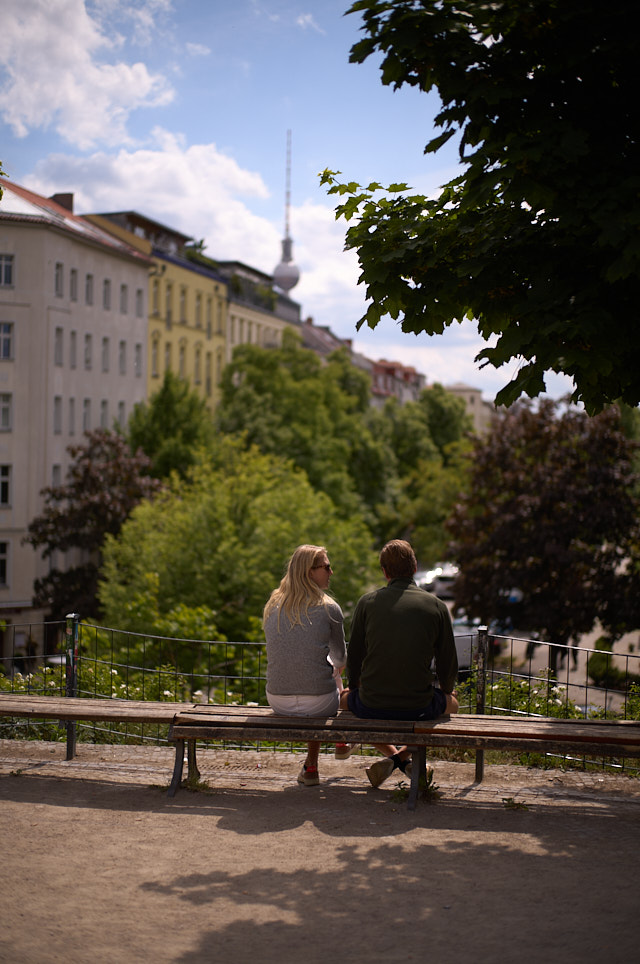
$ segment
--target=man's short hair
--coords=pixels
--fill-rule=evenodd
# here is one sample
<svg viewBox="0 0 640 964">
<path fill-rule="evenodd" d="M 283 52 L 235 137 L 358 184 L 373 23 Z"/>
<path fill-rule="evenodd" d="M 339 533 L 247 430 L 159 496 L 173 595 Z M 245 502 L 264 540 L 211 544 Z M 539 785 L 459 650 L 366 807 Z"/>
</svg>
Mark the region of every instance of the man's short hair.
<svg viewBox="0 0 640 964">
<path fill-rule="evenodd" d="M 409 543 L 403 540 L 392 540 L 385 545 L 380 553 L 380 563 L 388 578 L 403 578 L 412 579 L 417 569 L 417 560 L 413 549 Z"/>
</svg>

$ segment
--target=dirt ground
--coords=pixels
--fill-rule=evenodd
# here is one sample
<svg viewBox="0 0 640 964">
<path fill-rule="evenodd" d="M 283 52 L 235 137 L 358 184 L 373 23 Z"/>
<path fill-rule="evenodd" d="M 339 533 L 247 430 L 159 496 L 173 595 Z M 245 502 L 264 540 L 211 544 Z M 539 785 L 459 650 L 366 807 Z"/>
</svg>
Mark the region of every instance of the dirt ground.
<svg viewBox="0 0 640 964">
<path fill-rule="evenodd" d="M 409 813 L 393 778 L 376 791 L 368 785 L 361 755 L 339 763 L 329 755 L 321 757 L 321 787 L 304 788 L 294 781 L 303 755 L 210 750 L 199 753 L 200 770 L 210 789 L 166 795 L 174 760 L 171 748 L 79 745 L 77 759 L 66 762 L 64 744 L 0 741 L 0 842 L 2 857 L 0 960 L 14 964 L 100 964 L 233 962 L 350 961 L 539 962 L 616 964 L 637 959 L 640 870 L 640 781 L 622 776 L 487 765 L 483 784 L 475 785 L 473 764 L 436 763 L 436 779 L 442 797 Z"/>
</svg>

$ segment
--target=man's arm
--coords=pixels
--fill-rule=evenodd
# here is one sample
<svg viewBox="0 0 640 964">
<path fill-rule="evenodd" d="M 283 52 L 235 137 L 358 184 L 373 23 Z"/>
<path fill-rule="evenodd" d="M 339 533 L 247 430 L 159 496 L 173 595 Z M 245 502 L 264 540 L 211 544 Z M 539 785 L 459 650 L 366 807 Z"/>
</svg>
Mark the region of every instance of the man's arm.
<svg viewBox="0 0 640 964">
<path fill-rule="evenodd" d="M 445 606 L 442 613 L 440 637 L 436 645 L 436 669 L 438 680 L 443 691 L 448 695 L 454 691 L 458 668 L 457 654 L 451 617 Z"/>
<path fill-rule="evenodd" d="M 362 664 L 366 651 L 364 617 L 362 598 L 356 605 L 352 621 L 350 639 L 347 649 L 347 681 L 350 688 L 359 687 Z"/>
</svg>

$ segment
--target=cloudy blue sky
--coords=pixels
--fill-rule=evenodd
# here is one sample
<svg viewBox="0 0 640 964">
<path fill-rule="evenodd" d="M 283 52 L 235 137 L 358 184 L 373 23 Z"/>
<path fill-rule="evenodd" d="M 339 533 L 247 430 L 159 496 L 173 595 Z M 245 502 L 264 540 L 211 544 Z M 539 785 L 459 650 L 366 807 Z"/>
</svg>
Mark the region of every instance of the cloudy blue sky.
<svg viewBox="0 0 640 964">
<path fill-rule="evenodd" d="M 14 181 L 47 196 L 55 192 L 74 192 L 76 214 L 133 209 L 204 241 L 210 257 L 242 260 L 270 273 L 279 261 L 283 233 L 287 129 L 292 131 L 291 232 L 301 279 L 291 296 L 301 303 L 303 313 L 343 337 L 353 337 L 355 347 L 372 358 L 387 358 L 414 365 L 432 382 L 467 382 L 491 398 L 514 372 L 479 369 L 473 358 L 482 345 L 473 324 L 454 325 L 444 337 L 404 335 L 394 321 L 383 322 L 374 332 L 354 328 L 366 305 L 354 253 L 343 252 L 344 226 L 334 218 L 333 203 L 319 183 L 318 173 L 328 166 L 353 181 L 406 181 L 413 189 L 431 194 L 457 171 L 456 149 L 426 159 L 422 149 L 431 135 L 439 98 L 406 89 L 396 92 L 381 86 L 377 64 L 349 65 L 349 48 L 359 38 L 360 16 L 344 15 L 350 0 L 3 0 L 0 36 L 0 159 Z M 547 383 L 551 395 L 567 390 L 568 381 L 555 378 Z"/>
</svg>

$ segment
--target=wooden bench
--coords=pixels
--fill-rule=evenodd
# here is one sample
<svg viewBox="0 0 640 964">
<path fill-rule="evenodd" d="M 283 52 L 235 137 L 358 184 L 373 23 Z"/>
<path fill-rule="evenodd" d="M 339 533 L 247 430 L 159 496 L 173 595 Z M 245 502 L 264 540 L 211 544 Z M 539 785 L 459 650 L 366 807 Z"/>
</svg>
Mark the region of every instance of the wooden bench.
<svg viewBox="0 0 640 964">
<path fill-rule="evenodd" d="M 363 720 L 345 710 L 330 718 L 296 718 L 276 716 L 268 707 L 241 707 L 196 705 L 178 713 L 169 731 L 169 739 L 176 742 L 176 756 L 173 776 L 168 793 L 172 797 L 181 785 L 186 742 L 189 780 L 199 779 L 196 757 L 196 741 L 299 742 L 317 741 L 329 743 L 389 743 L 408 746 L 412 752 L 411 784 L 408 799 L 408 809 L 414 810 L 420 792 L 427 785 L 426 756 L 427 747 L 461 747 L 476 750 L 476 781 L 482 782 L 485 749 L 515 750 L 531 752 L 576 753 L 586 756 L 615 758 L 640 757 L 640 722 L 629 721 L 568 720 L 459 714 L 441 717 L 432 721 Z"/>
<path fill-rule="evenodd" d="M 569 720 L 460 714 L 431 721 L 361 720 L 346 710 L 330 718 L 296 718 L 276 716 L 270 708 L 43 696 L 27 694 L 0 694 L 0 717 L 50 718 L 69 721 L 158 723 L 169 725 L 169 740 L 176 743 L 175 763 L 168 795 L 173 797 L 181 785 L 186 747 L 189 779 L 199 778 L 195 748 L 198 741 L 305 743 L 313 739 L 328 743 L 356 742 L 365 744 L 382 743 L 404 744 L 412 749 L 412 771 L 408 807 L 414 809 L 421 790 L 426 784 L 426 753 L 428 747 L 459 747 L 476 750 L 476 781 L 483 780 L 484 750 L 515 750 L 529 752 L 568 754 L 604 758 L 640 758 L 640 723 L 632 721 Z"/>
</svg>

